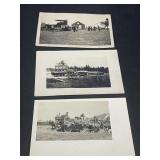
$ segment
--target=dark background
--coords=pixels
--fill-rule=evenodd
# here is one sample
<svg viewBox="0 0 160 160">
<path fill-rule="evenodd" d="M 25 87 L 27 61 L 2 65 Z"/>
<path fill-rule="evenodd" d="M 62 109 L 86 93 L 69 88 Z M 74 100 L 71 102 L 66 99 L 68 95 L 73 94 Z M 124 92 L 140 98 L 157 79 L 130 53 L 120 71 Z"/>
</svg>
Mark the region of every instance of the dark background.
<svg viewBox="0 0 160 160">
<path fill-rule="evenodd" d="M 140 4 L 122 5 L 108 5 L 104 4 L 98 5 L 85 4 L 75 5 L 37 5 L 29 5 L 23 4 L 20 8 L 20 49 L 20 87 L 21 96 L 20 105 L 20 156 L 29 156 L 32 122 L 34 103 L 34 99 L 40 99 L 81 98 L 86 98 L 123 97 L 127 98 L 129 116 L 132 132 L 133 139 L 135 150 L 136 155 L 139 156 L 140 154 Z M 112 18 L 113 34 L 114 35 L 115 47 L 118 51 L 120 64 L 125 92 L 125 94 L 101 95 L 92 95 L 70 96 L 38 97 L 34 97 L 35 70 L 36 52 L 38 50 L 65 50 L 69 49 L 76 50 L 79 48 L 59 48 L 37 47 L 35 45 L 37 25 L 38 23 L 38 16 L 40 11 L 47 12 L 57 12 L 64 13 L 62 12 L 83 13 L 106 14 L 111 14 Z"/>
</svg>

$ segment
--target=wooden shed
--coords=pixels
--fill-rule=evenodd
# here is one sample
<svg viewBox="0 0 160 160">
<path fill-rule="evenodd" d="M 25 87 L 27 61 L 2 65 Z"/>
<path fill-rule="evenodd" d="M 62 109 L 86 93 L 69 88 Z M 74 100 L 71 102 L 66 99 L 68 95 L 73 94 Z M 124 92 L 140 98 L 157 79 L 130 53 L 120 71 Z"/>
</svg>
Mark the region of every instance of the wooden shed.
<svg viewBox="0 0 160 160">
<path fill-rule="evenodd" d="M 85 24 L 82 23 L 78 21 L 74 23 L 73 22 L 72 27 L 76 27 L 78 29 L 85 29 Z"/>
</svg>

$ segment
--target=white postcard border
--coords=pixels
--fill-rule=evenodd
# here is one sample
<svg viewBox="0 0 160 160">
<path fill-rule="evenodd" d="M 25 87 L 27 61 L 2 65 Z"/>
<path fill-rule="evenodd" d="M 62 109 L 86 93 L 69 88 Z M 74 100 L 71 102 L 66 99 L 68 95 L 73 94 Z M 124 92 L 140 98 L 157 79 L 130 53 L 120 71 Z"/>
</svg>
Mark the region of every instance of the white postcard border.
<svg viewBox="0 0 160 160">
<path fill-rule="evenodd" d="M 35 85 L 35 96 L 46 96 L 65 95 L 73 95 L 100 94 L 116 94 L 124 93 L 124 91 L 122 79 L 119 62 L 117 50 L 96 50 L 70 51 L 66 50 L 68 51 L 37 51 L 36 56 L 36 66 Z M 57 57 L 61 56 L 61 54 L 68 54 L 69 56 L 77 54 L 98 54 L 103 56 L 108 59 L 107 60 L 109 71 L 110 80 L 111 84 L 111 87 L 91 88 L 46 88 L 46 72 L 45 64 L 47 60 L 47 56 L 50 57 L 52 57 L 52 55 L 57 55 Z"/>
<path fill-rule="evenodd" d="M 77 156 L 84 156 L 84 155 L 88 156 L 92 155 L 93 156 L 107 156 L 133 156 L 135 155 L 132 137 L 131 131 L 128 114 L 126 100 L 126 98 L 94 98 L 92 99 L 69 99 L 63 100 L 65 99 L 59 100 L 35 100 L 33 119 L 32 133 L 31 142 L 30 155 L 33 156 L 70 156 L 68 155 Z M 56 101 L 63 102 L 70 101 L 68 102 L 77 101 L 108 101 L 109 103 L 109 109 L 112 131 L 112 140 L 80 140 L 72 141 L 74 140 L 68 141 L 36 141 L 37 116 L 38 106 L 39 102 L 49 102 L 53 103 Z"/>
</svg>

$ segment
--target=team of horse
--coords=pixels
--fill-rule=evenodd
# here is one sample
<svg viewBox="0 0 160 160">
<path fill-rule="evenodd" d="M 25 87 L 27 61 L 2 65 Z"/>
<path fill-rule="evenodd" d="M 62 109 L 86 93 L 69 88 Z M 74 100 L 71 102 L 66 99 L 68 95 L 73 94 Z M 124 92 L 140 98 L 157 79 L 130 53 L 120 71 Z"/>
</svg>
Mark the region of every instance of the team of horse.
<svg viewBox="0 0 160 160">
<path fill-rule="evenodd" d="M 93 132 L 95 133 L 100 131 L 100 130 L 105 132 L 111 134 L 111 129 L 110 120 L 109 116 L 105 117 L 104 119 L 100 119 L 95 116 L 91 118 L 85 118 L 83 114 L 81 116 L 73 118 L 70 118 L 67 114 L 65 115 L 58 115 L 55 117 L 55 121 L 50 121 L 51 129 L 60 132 Z"/>
</svg>

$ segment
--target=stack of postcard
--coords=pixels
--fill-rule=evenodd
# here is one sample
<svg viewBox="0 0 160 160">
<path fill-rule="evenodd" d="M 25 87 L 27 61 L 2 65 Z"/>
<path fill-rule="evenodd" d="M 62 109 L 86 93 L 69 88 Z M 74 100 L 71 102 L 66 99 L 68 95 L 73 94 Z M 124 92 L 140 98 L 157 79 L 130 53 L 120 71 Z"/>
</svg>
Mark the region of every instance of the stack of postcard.
<svg viewBox="0 0 160 160">
<path fill-rule="evenodd" d="M 87 95 L 108 94 L 124 94 L 124 91 L 119 62 L 117 50 L 114 49 L 114 44 L 111 17 L 112 15 L 98 14 L 54 13 L 40 13 L 39 17 L 36 42 L 36 46 L 57 47 L 91 48 L 101 48 L 98 50 L 88 49 L 84 50 L 80 49 L 74 50 L 66 50 L 54 51 L 52 47 L 50 51 L 37 51 L 36 56 L 35 90 L 35 96 L 48 96 L 85 95 L 85 99 L 56 99 L 35 100 L 34 108 L 30 155 L 38 155 L 36 156 L 64 155 L 135 155 L 126 102 L 126 98 L 87 98 Z M 113 48 L 108 50 L 107 48 Z"/>
</svg>

